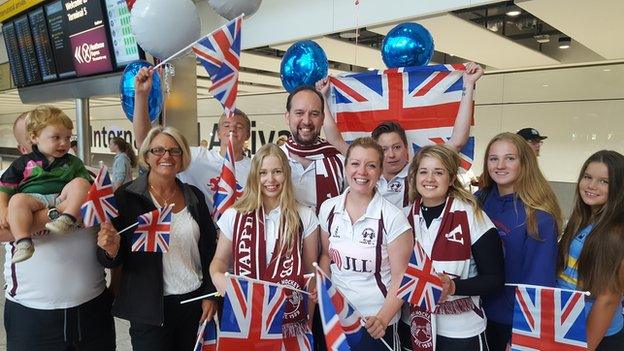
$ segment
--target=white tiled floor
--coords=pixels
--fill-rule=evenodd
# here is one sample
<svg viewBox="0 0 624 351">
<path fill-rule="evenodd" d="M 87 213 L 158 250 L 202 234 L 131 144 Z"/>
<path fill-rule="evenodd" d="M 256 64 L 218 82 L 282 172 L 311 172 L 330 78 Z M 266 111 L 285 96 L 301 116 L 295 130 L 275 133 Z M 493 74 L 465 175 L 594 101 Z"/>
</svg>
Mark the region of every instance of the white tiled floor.
<svg viewBox="0 0 624 351">
<path fill-rule="evenodd" d="M 132 350 L 130 339 L 128 332 L 129 326 L 129 322 L 127 321 L 115 318 L 115 323 L 117 338 L 117 351 L 128 351 Z M 0 350 L 6 350 L 6 333 L 4 329 L 4 323 L 1 323 L 0 326 L 1 330 L 0 337 Z M 4 288 L 1 292 L 2 297 L 0 297 L 0 316 L 4 316 L 4 307 L 5 303 L 4 292 Z M 0 257 L 4 259 L 4 245 L 0 245 Z M 3 274 L 0 274 L 0 286 L 4 287 L 4 278 Z M 5 261 L 1 260 L 0 267 L 3 267 Z"/>
</svg>

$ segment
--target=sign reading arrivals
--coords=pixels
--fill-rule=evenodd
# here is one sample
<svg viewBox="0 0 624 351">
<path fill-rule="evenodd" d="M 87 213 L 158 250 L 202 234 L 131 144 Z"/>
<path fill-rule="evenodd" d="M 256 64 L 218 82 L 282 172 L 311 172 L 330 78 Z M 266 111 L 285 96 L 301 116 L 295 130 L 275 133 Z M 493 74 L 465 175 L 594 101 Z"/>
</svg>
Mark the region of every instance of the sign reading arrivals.
<svg viewBox="0 0 624 351">
<path fill-rule="evenodd" d="M 100 0 L 63 0 L 63 4 L 67 20 L 70 40 L 70 45 L 75 69 L 78 76 L 83 76 L 112 71 L 112 62 L 106 32 L 101 4 Z"/>
</svg>

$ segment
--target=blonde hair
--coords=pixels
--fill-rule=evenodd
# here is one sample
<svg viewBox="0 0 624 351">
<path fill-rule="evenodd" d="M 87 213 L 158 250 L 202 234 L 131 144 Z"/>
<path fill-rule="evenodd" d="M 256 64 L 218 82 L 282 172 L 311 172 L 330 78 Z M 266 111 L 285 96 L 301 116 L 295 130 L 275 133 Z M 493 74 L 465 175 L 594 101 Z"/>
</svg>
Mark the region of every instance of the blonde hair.
<svg viewBox="0 0 624 351">
<path fill-rule="evenodd" d="M 498 141 L 507 141 L 516 147 L 520 163 L 519 174 L 513 185 L 514 192 L 518 198 L 522 201 L 526 213 L 527 233 L 536 240 L 540 240 L 537 219 L 536 211 L 539 210 L 549 213 L 554 217 L 555 221 L 557 235 L 560 235 L 562 223 L 562 214 L 555 195 L 539 168 L 536 156 L 534 152 L 525 139 L 515 133 L 501 133 L 492 138 L 488 144 L 485 152 L 483 166 L 484 171 L 481 180 L 486 195 L 496 183 L 493 180 L 487 170 L 488 158 L 491 146 Z"/>
<path fill-rule="evenodd" d="M 279 230 L 280 236 L 278 243 L 280 250 L 290 251 L 294 248 L 294 244 L 299 234 L 301 225 L 298 210 L 298 204 L 295 199 L 291 176 L 291 169 L 286 155 L 279 147 L 270 143 L 260 147 L 252 160 L 249 175 L 242 195 L 234 205 L 233 208 L 240 213 L 249 213 L 261 209 L 263 205 L 262 198 L 262 193 L 260 189 L 260 172 L 264 159 L 270 156 L 278 158 L 282 164 L 284 179 L 282 186 L 282 190 L 279 196 L 280 216 Z"/>
<path fill-rule="evenodd" d="M 439 160 L 449 174 L 450 182 L 447 196 L 466 202 L 472 207 L 476 217 L 479 220 L 483 219 L 483 214 L 475 197 L 468 190 L 464 188 L 458 176 L 458 171 L 461 164 L 461 158 L 457 152 L 444 145 L 430 145 L 422 148 L 413 159 L 410 165 L 408 174 L 409 188 L 409 198 L 412 203 L 421 198 L 421 194 L 417 191 L 416 180 L 419 166 L 421 161 L 426 157 L 430 157 Z"/>
<path fill-rule="evenodd" d="M 69 117 L 60 109 L 52 106 L 44 105 L 37 107 L 22 117 L 26 119 L 26 130 L 29 136 L 32 137 L 38 136 L 41 131 L 46 127 L 52 125 L 61 125 L 69 130 L 73 130 L 73 123 Z"/>
<path fill-rule="evenodd" d="M 381 146 L 371 137 L 361 137 L 356 139 L 350 144 L 346 153 L 345 164 L 349 160 L 352 150 L 356 147 L 361 147 L 365 149 L 372 149 L 377 152 L 379 160 L 379 167 L 381 170 L 383 166 L 384 152 Z"/>
<path fill-rule="evenodd" d="M 173 127 L 166 127 L 159 126 L 151 128 L 139 149 L 138 155 L 139 165 L 148 170 L 150 167 L 146 160 L 147 160 L 147 153 L 149 152 L 151 143 L 156 136 L 160 134 L 164 134 L 169 136 L 175 140 L 178 145 L 182 150 L 182 156 L 181 154 L 182 163 L 180 171 L 186 170 L 190 164 L 191 158 L 189 145 L 185 137 L 181 134 L 179 130 Z"/>
</svg>

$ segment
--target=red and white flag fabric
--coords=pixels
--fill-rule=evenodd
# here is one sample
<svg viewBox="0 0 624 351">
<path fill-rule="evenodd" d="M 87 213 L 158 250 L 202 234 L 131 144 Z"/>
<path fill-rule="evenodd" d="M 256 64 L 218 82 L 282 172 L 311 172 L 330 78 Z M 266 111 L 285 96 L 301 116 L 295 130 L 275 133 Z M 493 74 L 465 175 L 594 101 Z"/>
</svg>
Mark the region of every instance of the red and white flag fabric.
<svg viewBox="0 0 624 351">
<path fill-rule="evenodd" d="M 545 287 L 520 285 L 516 289 L 512 333 L 512 350 L 517 351 L 557 350 L 576 351 L 587 350 L 587 341 L 585 303 L 585 296 L 584 292 Z"/>
<path fill-rule="evenodd" d="M 99 171 L 89 191 L 85 202 L 80 209 L 85 227 L 91 227 L 117 217 L 119 214 L 116 205 L 116 200 L 114 196 L 113 186 L 106 166 L 102 166 Z"/>
<path fill-rule="evenodd" d="M 159 252 L 164 253 L 168 252 L 171 227 L 173 203 L 160 209 L 156 209 L 146 213 L 138 217 L 138 225 L 132 235 L 132 239 L 131 252 Z"/>
<path fill-rule="evenodd" d="M 227 278 L 226 292 L 223 303 L 223 310 L 219 324 L 218 341 L 218 351 L 242 350 L 251 351 L 280 350 L 283 342 L 282 331 L 282 321 L 286 299 L 286 295 L 282 287 L 274 284 L 257 282 L 230 274 Z"/>
<path fill-rule="evenodd" d="M 221 171 L 213 199 L 214 207 L 213 217 L 216 222 L 226 210 L 232 206 L 241 194 L 240 187 L 237 182 L 235 176 L 235 162 L 233 146 L 231 135 L 230 135 Z"/>
<path fill-rule="evenodd" d="M 431 313 L 433 313 L 442 293 L 442 281 L 435 273 L 432 260 L 428 257 L 418 242 L 416 241 L 407 269 L 397 292 L 397 296 L 407 302 Z"/>
<path fill-rule="evenodd" d="M 216 324 L 214 319 L 211 321 L 206 320 L 199 326 L 195 347 L 193 351 L 216 351 L 216 343 L 217 339 L 216 330 Z"/>
<path fill-rule="evenodd" d="M 424 146 L 444 143 L 450 138 L 462 96 L 464 65 L 435 65 L 414 67 L 394 68 L 383 71 L 373 71 L 336 77 L 331 77 L 333 110 L 336 115 L 337 125 L 345 140 L 350 141 L 362 136 L 370 136 L 370 132 L 381 122 L 389 120 L 398 121 L 405 130 L 409 145 L 415 153 Z M 469 169 L 474 159 L 474 137 L 470 137 L 466 145 L 460 152 L 462 160 L 462 168 Z"/>
<path fill-rule="evenodd" d="M 235 109 L 235 102 L 237 93 L 240 62 L 241 39 L 242 15 L 209 34 L 194 44 L 192 48 L 197 58 L 207 71 L 212 83 L 209 89 L 210 93 L 221 103 L 227 116 L 231 116 Z"/>
</svg>

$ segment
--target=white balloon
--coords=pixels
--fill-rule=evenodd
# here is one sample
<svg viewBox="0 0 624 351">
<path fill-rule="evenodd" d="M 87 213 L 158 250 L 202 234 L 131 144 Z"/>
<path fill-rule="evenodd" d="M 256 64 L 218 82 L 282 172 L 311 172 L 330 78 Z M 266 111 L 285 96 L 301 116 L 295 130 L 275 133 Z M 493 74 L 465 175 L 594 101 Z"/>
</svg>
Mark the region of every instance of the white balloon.
<svg viewBox="0 0 624 351">
<path fill-rule="evenodd" d="M 169 57 L 200 37 L 201 24 L 196 5 L 190 0 L 136 0 L 131 12 L 131 25 L 132 31 L 138 43 L 145 51 L 158 58 L 164 59 Z"/>
<path fill-rule="evenodd" d="M 231 20 L 235 18 L 244 13 L 246 18 L 250 17 L 252 15 L 257 11 L 261 4 L 262 0 L 208 0 L 209 5 L 220 15 L 226 19 Z"/>
</svg>

